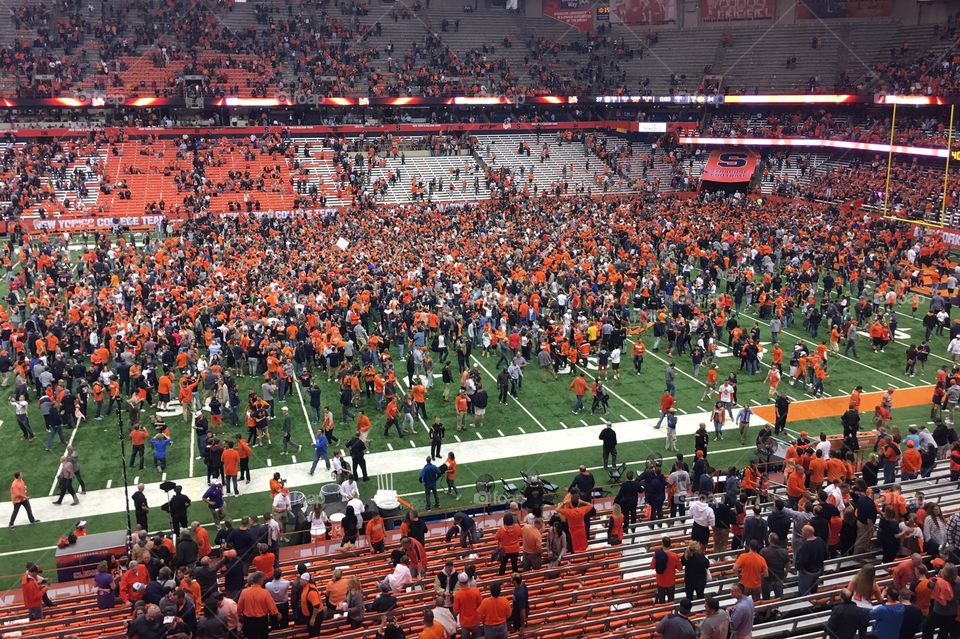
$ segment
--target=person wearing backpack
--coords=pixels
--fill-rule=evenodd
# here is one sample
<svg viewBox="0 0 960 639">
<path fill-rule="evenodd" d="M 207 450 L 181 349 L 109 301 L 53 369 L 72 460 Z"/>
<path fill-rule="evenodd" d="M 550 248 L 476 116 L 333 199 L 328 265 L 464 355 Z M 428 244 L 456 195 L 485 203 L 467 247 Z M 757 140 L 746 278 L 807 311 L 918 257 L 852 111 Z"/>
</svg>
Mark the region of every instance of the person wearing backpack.
<svg viewBox="0 0 960 639">
<path fill-rule="evenodd" d="M 899 444 L 898 438 L 895 437 L 888 440 L 882 451 L 883 453 L 882 457 L 883 461 L 882 467 L 885 484 L 890 485 L 896 481 L 896 475 L 901 455 L 901 450 Z"/>
<path fill-rule="evenodd" d="M 300 598 L 301 613 L 305 620 L 308 636 L 313 637 L 320 636 L 321 625 L 323 620 L 324 612 L 323 599 L 310 573 L 304 573 L 299 576 L 303 586 Z"/>
<path fill-rule="evenodd" d="M 664 536 L 662 540 L 662 547 L 656 550 L 651 561 L 651 566 L 656 572 L 656 592 L 655 603 L 663 603 L 674 600 L 676 581 L 676 575 L 681 563 L 678 555 L 671 550 L 672 538 Z"/>
</svg>

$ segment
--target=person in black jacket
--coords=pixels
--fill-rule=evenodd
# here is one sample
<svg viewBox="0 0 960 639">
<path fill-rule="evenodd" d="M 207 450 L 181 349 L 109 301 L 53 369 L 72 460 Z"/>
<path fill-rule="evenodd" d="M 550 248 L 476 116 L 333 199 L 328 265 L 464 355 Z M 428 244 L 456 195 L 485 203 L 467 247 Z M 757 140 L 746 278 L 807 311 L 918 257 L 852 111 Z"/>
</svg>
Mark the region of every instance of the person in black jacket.
<svg viewBox="0 0 960 639">
<path fill-rule="evenodd" d="M 201 559 L 200 565 L 193 569 L 193 576 L 195 580 L 199 585 L 201 590 L 201 599 L 205 600 L 216 592 L 218 588 L 218 576 L 220 568 L 223 566 L 223 562 L 216 562 L 208 556 Z"/>
<path fill-rule="evenodd" d="M 743 546 L 748 548 L 751 540 L 756 540 L 760 549 L 766 545 L 768 533 L 768 527 L 766 522 L 761 515 L 762 510 L 760 505 L 753 505 L 753 515 L 745 517 L 743 528 Z"/>
<path fill-rule="evenodd" d="M 693 441 L 694 455 L 702 450 L 704 459 L 707 459 L 707 448 L 710 443 L 710 433 L 707 432 L 707 425 L 700 421 L 700 425 L 697 430 L 693 435 Z"/>
<path fill-rule="evenodd" d="M 863 479 L 858 479 L 855 490 L 852 495 L 856 512 L 857 524 L 857 535 L 853 550 L 854 555 L 865 552 L 871 549 L 871 541 L 878 514 L 875 503 L 870 495 L 866 491 L 866 486 Z"/>
<path fill-rule="evenodd" d="M 684 585 L 686 597 L 692 601 L 704 596 L 710 562 L 703 552 L 703 546 L 698 542 L 691 542 L 681 557 L 681 563 L 684 567 Z"/>
<path fill-rule="evenodd" d="M 353 437 L 347 445 L 355 471 L 355 475 L 357 470 L 362 471 L 363 481 L 369 481 L 365 459 L 365 455 L 367 448 L 361 437 Z"/>
<path fill-rule="evenodd" d="M 188 509 L 191 504 L 191 500 L 187 496 L 182 494 L 183 487 L 177 484 L 174 488 L 174 496 L 169 499 L 168 506 L 168 510 L 171 517 L 174 534 L 179 535 L 181 527 L 188 527 Z"/>
<path fill-rule="evenodd" d="M 924 619 L 924 615 L 921 609 L 916 605 L 911 603 L 913 599 L 913 594 L 910 590 L 906 588 L 900 591 L 900 601 L 904 607 L 904 615 L 902 621 L 899 639 L 914 639 L 920 631 Z"/>
<path fill-rule="evenodd" d="M 815 534 L 814 527 L 808 524 L 803 527 L 802 532 L 803 541 L 796 552 L 796 566 L 798 574 L 798 589 L 801 596 L 817 592 L 819 581 L 824 569 L 824 565 L 829 553 L 826 542 Z"/>
<path fill-rule="evenodd" d="M 775 401 L 776 414 L 775 421 L 775 433 L 779 434 L 783 432 L 786 426 L 789 409 L 790 400 L 782 390 L 778 395 Z"/>
<path fill-rule="evenodd" d="M 843 427 L 843 433 L 844 439 L 852 437 L 855 441 L 860 427 L 860 414 L 856 407 L 850 407 L 841 417 L 841 423 Z"/>
<path fill-rule="evenodd" d="M 848 589 L 843 589 L 840 594 L 841 602 L 833 607 L 825 628 L 828 637 L 835 639 L 866 639 L 869 620 L 868 610 L 860 607 L 852 601 L 852 594 Z"/>
<path fill-rule="evenodd" d="M 223 577 L 223 594 L 232 600 L 236 601 L 245 585 L 246 571 L 244 563 L 239 557 L 228 558 L 224 562 L 225 569 Z"/>
<path fill-rule="evenodd" d="M 468 411 L 473 414 L 473 422 L 474 428 L 479 428 L 483 426 L 485 416 L 485 412 L 488 404 L 488 396 L 487 392 L 480 383 L 477 383 L 475 392 L 469 404 Z"/>
<path fill-rule="evenodd" d="M 189 529 L 185 529 L 181 533 L 180 537 L 176 545 L 176 551 L 173 564 L 177 567 L 186 566 L 191 567 L 196 564 L 199 553 L 198 545 L 194 539 L 192 533 Z"/>
<path fill-rule="evenodd" d="M 598 439 L 602 441 L 602 450 L 603 466 L 606 470 L 608 466 L 608 458 L 612 458 L 612 464 L 615 468 L 617 464 L 617 435 L 610 422 L 607 422 L 605 426 L 600 433 Z"/>
<path fill-rule="evenodd" d="M 779 498 L 774 500 L 774 510 L 767 516 L 767 525 L 769 532 L 777 534 L 778 538 L 782 540 L 788 539 L 792 525 L 792 521 L 790 517 L 784 510 L 785 503 Z"/>
<path fill-rule="evenodd" d="M 584 497 L 584 499 L 590 499 L 595 485 L 595 481 L 593 476 L 586 468 L 586 466 L 582 465 L 579 468 L 579 472 L 572 481 L 569 488 L 573 488 L 576 487 Z"/>
<path fill-rule="evenodd" d="M 861 470 L 861 477 L 866 487 L 873 487 L 877 485 L 880 468 L 879 462 L 876 453 L 872 453 L 864 464 Z"/>
<path fill-rule="evenodd" d="M 525 499 L 523 504 L 526 509 L 536 517 L 542 517 L 545 491 L 542 484 L 538 476 L 534 475 L 529 478 L 523 493 Z"/>
<path fill-rule="evenodd" d="M 407 530 L 404 535 L 417 540 L 422 544 L 425 544 L 425 538 L 427 530 L 426 524 L 419 518 L 416 510 L 411 510 L 407 512 L 405 520 Z"/>
<path fill-rule="evenodd" d="M 626 479 L 620 486 L 618 493 L 614 499 L 614 503 L 620 506 L 622 512 L 624 517 L 624 528 L 626 532 L 633 532 L 636 527 L 637 521 L 637 510 L 639 502 L 639 498 L 643 491 L 642 485 L 636 480 L 634 471 L 630 470 L 625 475 Z"/>
</svg>

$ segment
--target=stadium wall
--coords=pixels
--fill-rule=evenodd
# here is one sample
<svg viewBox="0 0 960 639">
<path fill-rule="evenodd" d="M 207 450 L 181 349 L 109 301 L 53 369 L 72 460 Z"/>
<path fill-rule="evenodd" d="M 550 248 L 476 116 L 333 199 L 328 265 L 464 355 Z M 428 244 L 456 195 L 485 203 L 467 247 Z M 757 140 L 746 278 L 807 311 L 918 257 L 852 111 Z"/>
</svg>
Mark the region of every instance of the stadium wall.
<svg viewBox="0 0 960 639">
<path fill-rule="evenodd" d="M 809 13 L 799 9 L 797 0 L 656 0 L 672 7 L 667 13 L 676 16 L 676 21 L 654 26 L 659 29 L 669 30 L 674 29 L 723 28 L 728 25 L 771 24 L 775 22 L 779 26 L 795 24 L 809 24 L 811 20 Z M 845 20 L 893 22 L 908 25 L 943 23 L 954 14 L 955 8 L 949 0 L 920 1 L 916 0 L 890 0 L 889 11 L 881 10 L 881 15 L 868 15 L 876 10 L 876 4 L 864 3 L 866 15 L 852 15 L 847 18 L 828 18 L 829 23 L 834 24 Z M 740 19 L 728 17 L 737 15 L 737 10 L 753 12 L 768 3 L 773 6 L 770 18 Z M 544 0 L 525 0 L 520 9 L 527 16 L 544 17 Z M 444 0 L 448 7 L 463 7 L 463 0 Z M 597 21 L 595 11 L 594 28 L 607 23 Z M 639 0 L 615 0 L 619 2 L 630 2 Z M 604 5 L 602 1 L 591 6 Z"/>
</svg>

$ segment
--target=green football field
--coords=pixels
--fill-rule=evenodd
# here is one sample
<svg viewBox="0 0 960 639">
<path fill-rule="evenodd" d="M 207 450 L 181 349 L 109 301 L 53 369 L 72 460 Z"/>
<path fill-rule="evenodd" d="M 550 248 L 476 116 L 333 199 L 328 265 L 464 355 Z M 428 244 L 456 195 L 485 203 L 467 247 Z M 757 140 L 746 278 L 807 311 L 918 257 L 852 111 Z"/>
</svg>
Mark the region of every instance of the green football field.
<svg viewBox="0 0 960 639">
<path fill-rule="evenodd" d="M 663 345 L 659 353 L 648 349 L 641 375 L 634 374 L 628 343 L 623 359 L 621 380 L 609 380 L 610 410 L 606 416 L 571 413 L 573 395 L 569 389 L 571 376 L 562 374 L 557 382 L 545 375 L 533 362 L 527 370 L 519 397 L 504 406 L 496 403 L 495 359 L 474 351 L 491 398 L 483 430 L 455 434 L 454 388 L 448 402 L 442 399 L 443 389 L 438 378 L 427 399 L 428 422 L 438 415 L 448 428 L 443 450 L 457 450 L 478 439 L 547 431 L 562 439 L 567 431 L 606 420 L 624 422 L 657 417 L 665 370 L 669 358 Z M 884 389 L 890 384 L 899 389 L 932 384 L 937 367 L 951 363 L 945 356 L 946 335 L 931 338 L 932 355 L 925 371 L 909 378 L 903 373 L 906 347 L 923 339 L 923 327 L 906 306 L 900 311 L 897 339 L 881 353 L 872 353 L 866 336 L 858 342 L 859 360 L 830 356 L 827 396 L 846 396 L 859 384 L 868 392 Z M 0 393 L 0 431 L 8 451 L 0 460 L 0 476 L 11 478 L 14 471 L 24 471 L 33 503 L 49 498 L 63 445 L 56 444 L 52 453 L 44 452 L 45 434 L 32 397 L 31 421 L 38 438 L 32 442 L 22 442 L 9 401 L 9 388 Z M 123 485 L 116 417 L 96 421 L 90 416 L 77 430 L 65 431 L 80 455 L 82 473 L 89 492 Z M 471 502 L 473 479 L 486 472 L 496 477 L 518 477 L 520 472 L 569 473 L 580 463 L 597 466 L 600 462 L 599 441 L 595 450 L 576 449 L 539 455 L 536 450 L 520 449 L 498 461 L 459 464 L 459 483 L 464 492 L 462 503 Z M 0 531 L 0 589 L 11 585 L 27 560 L 42 560 L 49 567 L 53 551 L 48 549 L 70 525 L 65 520 Z M 278 422 L 271 422 L 274 444 L 253 449 L 251 468 L 311 463 L 310 428 L 301 395 L 294 391 L 284 404 L 293 418 L 293 441 L 305 449 L 284 457 Z M 190 431 L 182 417 L 168 418 L 174 443 L 169 453 L 166 477 L 176 480 L 206 473 L 192 446 Z M 677 358 L 677 407 L 680 414 L 708 413 L 712 403 L 702 400 L 704 370 L 696 379 L 688 354 Z M 429 445 L 424 423 L 417 423 L 418 433 L 403 440 L 382 438 L 383 418 L 370 398 L 360 397 L 360 408 L 366 410 L 373 422 L 370 447 L 372 453 Z M 739 372 L 738 398 L 741 404 L 767 405 L 766 365 L 754 377 Z M 725 451 L 713 465 L 743 464 L 751 455 L 752 446 L 742 447 L 735 436 L 715 443 L 710 451 Z M 642 463 L 653 451 L 663 453 L 661 438 L 620 445 L 620 460 Z M 262 493 L 250 493 L 228 502 L 231 517 L 268 510 L 270 501 Z M 111 509 L 118 514 L 89 517 L 91 531 L 125 528 L 122 499 Z M 790 429 L 833 433 L 841 431 L 838 417 L 830 417 L 790 425 Z M 781 334 L 781 344 L 788 353 L 796 341 L 818 342 L 828 334 L 821 328 L 820 337 L 813 341 L 802 326 L 795 325 Z M 316 372 L 324 405 L 329 405 L 339 420 L 338 387 Z M 928 407 L 895 410 L 895 423 L 921 423 L 930 417 Z M 162 475 L 151 467 L 148 448 L 146 468 L 128 470 L 128 482 L 161 482 Z M 393 477 L 400 494 L 418 495 L 416 472 Z M 718 360 L 720 379 L 740 368 L 740 360 L 723 352 Z M 811 399 L 802 389 L 783 382 L 780 387 L 794 400 Z M 258 390 L 262 378 L 240 378 L 241 391 Z M 337 426 L 343 444 L 353 430 L 354 423 Z M 692 452 L 692 435 L 679 439 L 680 451 Z M 742 314 L 740 323 L 749 329 L 757 319 L 753 314 Z M 371 496 L 376 482 L 360 483 L 364 498 Z M 307 494 L 317 493 L 320 482 L 314 486 L 295 486 Z M 84 517 L 84 503 L 68 512 L 71 516 Z M 206 521 L 206 509 L 195 508 L 191 516 Z M 455 506 L 457 502 L 441 493 L 444 508 Z M 762 341 L 769 341 L 768 327 L 760 323 Z M 562 474 L 551 477 L 557 483 L 564 484 Z M 411 497 L 411 503 L 420 506 L 422 499 Z M 441 366 L 435 362 L 434 373 L 439 374 Z M 647 347 L 652 346 L 652 336 L 646 338 Z M 598 471 L 598 479 L 605 480 L 605 473 Z M 10 503 L 2 509 L 8 517 Z M 2 499 L 10 501 L 5 490 Z"/>
</svg>

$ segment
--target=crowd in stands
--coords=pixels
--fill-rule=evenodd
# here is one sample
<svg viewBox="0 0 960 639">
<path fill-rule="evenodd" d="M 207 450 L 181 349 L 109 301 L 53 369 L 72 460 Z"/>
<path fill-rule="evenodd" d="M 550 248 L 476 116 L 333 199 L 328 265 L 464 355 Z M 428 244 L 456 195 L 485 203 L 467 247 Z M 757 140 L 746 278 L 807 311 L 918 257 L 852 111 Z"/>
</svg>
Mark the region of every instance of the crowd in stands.
<svg viewBox="0 0 960 639">
<path fill-rule="evenodd" d="M 703 126 L 698 129 L 695 134 L 707 137 L 744 137 L 777 138 L 789 137 L 843 140 L 856 142 L 890 144 L 892 119 L 888 112 L 880 116 L 870 112 L 851 114 L 839 114 L 823 109 L 782 113 L 730 114 L 726 113 L 716 114 Z M 915 115 L 907 114 L 900 110 L 897 117 L 894 144 L 945 148 L 948 138 L 948 119 L 935 114 Z"/>
<path fill-rule="evenodd" d="M 237 95 L 248 97 L 284 94 L 307 100 L 312 96 L 347 95 L 577 95 L 649 92 L 650 77 L 628 80 L 628 67 L 642 62 L 657 47 L 658 35 L 653 30 L 640 37 L 620 35 L 604 24 L 594 32 L 555 39 L 519 29 L 520 41 L 527 51 L 522 68 L 512 65 L 501 52 L 514 46 L 512 34 L 494 37 L 478 48 L 460 49 L 450 46 L 444 38 L 460 31 L 459 20 L 434 22 L 427 7 L 420 3 L 394 8 L 379 21 L 360 20 L 370 13 L 366 3 L 342 0 L 321 8 L 299 0 L 284 0 L 255 8 L 251 23 L 240 27 L 227 19 L 234 11 L 233 1 L 195 7 L 184 0 L 152 0 L 132 6 L 104 1 L 96 5 L 70 0 L 50 9 L 24 4 L 10 10 L 10 20 L 18 35 L 12 45 L 0 51 L 0 83 L 11 96 L 43 97 L 93 91 L 130 97 L 180 95 L 187 75 L 205 75 L 210 96 Z M 891 61 L 874 69 L 883 90 L 930 94 L 954 92 L 957 63 L 952 52 L 922 55 L 916 60 L 908 43 L 894 49 Z M 421 37 L 398 48 L 390 34 L 390 22 L 417 21 L 423 28 Z M 669 85 L 672 92 L 696 84 L 699 79 L 671 73 Z M 943 40 L 954 43 L 957 18 L 935 28 Z M 811 77 L 809 91 L 822 91 L 819 80 Z"/>
<path fill-rule="evenodd" d="M 890 62 L 877 64 L 872 73 L 879 90 L 886 92 L 907 95 L 955 95 L 960 87 L 960 59 L 957 48 L 960 38 L 958 31 L 960 24 L 960 14 L 956 14 L 944 25 L 935 25 L 934 28 L 941 41 L 949 44 L 945 51 L 922 51 L 915 57 L 907 42 L 898 49 L 891 49 Z"/>
<path fill-rule="evenodd" d="M 588 158 L 583 165 L 564 167 L 559 179 L 536 179 L 536 162 L 510 155 L 497 157 L 483 137 L 456 133 L 421 136 L 380 135 L 292 140 L 289 129 L 277 129 L 263 136 L 171 139 L 152 136 L 128 140 L 121 135 L 92 131 L 87 137 L 19 142 L 10 137 L 0 156 L 0 200 L 5 218 L 156 213 L 166 212 L 176 216 L 206 211 L 254 211 L 325 208 L 332 197 L 341 203 L 381 197 L 402 171 L 391 171 L 380 180 L 368 182 L 370 169 L 385 166 L 388 159 L 405 162 L 407 153 L 428 151 L 431 156 L 463 155 L 469 176 L 465 191 L 474 186 L 496 193 L 567 194 L 631 190 L 648 194 L 693 191 L 698 187 L 698 169 L 711 149 L 667 144 L 640 145 L 600 132 L 564 131 L 537 147 L 534 134 L 516 136 L 520 147 L 534 147 L 541 161 L 547 159 L 553 145 L 580 144 Z M 943 170 L 939 163 L 895 158 L 891 166 L 891 190 L 886 197 L 886 157 L 854 155 L 814 164 L 808 155 L 775 152 L 764 155 L 760 187 L 770 183 L 775 195 L 860 205 L 883 206 L 922 218 L 939 212 L 943 193 Z M 954 211 L 960 187 L 954 167 L 947 185 L 947 208 Z M 454 176 L 423 174 L 424 181 L 448 180 Z M 704 133 L 720 133 L 709 126 Z"/>
<path fill-rule="evenodd" d="M 384 34 L 384 25 L 359 21 L 368 13 L 367 5 L 344 0 L 319 10 L 308 3 L 292 0 L 256 7 L 255 22 L 243 28 L 228 28 L 222 17 L 233 10 L 233 2 L 196 6 L 182 0 L 152 1 L 130 6 L 101 2 L 99 19 L 83 2 L 64 2 L 58 14 L 26 4 L 11 13 L 15 28 L 32 30 L 0 53 L 0 76 L 19 97 L 49 97 L 87 89 L 127 97 L 180 95 L 184 90 L 184 76 L 205 75 L 211 96 L 236 95 L 251 97 L 280 94 L 297 95 L 299 101 L 326 95 L 368 95 L 585 94 L 595 91 L 623 91 L 625 74 L 621 66 L 656 40 L 648 36 L 637 50 L 601 31 L 584 39 L 558 43 L 530 36 L 526 43 L 530 52 L 524 69 L 511 69 L 505 58 L 496 56 L 496 47 L 512 47 L 509 37 L 471 50 L 454 50 L 444 43 L 443 34 L 451 31 L 449 23 L 435 29 L 420 3 L 393 9 L 390 20 L 415 19 L 423 25 L 423 37 L 401 51 Z M 589 55 L 596 64 L 576 65 L 567 57 L 569 68 L 560 69 L 558 54 L 572 52 Z M 95 46 L 89 55 L 80 45 Z"/>
<path fill-rule="evenodd" d="M 920 219 L 938 219 L 944 200 L 944 168 L 936 164 L 895 159 L 890 166 L 890 188 L 887 194 L 887 163 L 885 157 L 877 156 L 847 159 L 814 163 L 809 155 L 776 153 L 763 159 L 761 185 L 770 183 L 774 195 L 832 202 L 855 208 L 862 206 L 881 208 L 885 205 L 898 215 Z M 960 175 L 952 168 L 947 182 L 945 211 L 956 212 L 960 194 Z"/>
</svg>

